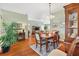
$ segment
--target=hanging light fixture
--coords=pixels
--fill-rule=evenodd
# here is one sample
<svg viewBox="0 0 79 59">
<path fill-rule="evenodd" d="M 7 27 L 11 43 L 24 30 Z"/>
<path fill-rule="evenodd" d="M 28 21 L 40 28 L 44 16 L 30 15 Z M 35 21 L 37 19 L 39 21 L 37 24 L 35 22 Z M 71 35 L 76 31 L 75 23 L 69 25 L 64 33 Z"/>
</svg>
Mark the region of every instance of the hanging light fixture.
<svg viewBox="0 0 79 59">
<path fill-rule="evenodd" d="M 53 4 L 49 3 L 49 19 L 52 20 L 55 16 L 53 14 L 52 9 L 52 5 Z"/>
</svg>

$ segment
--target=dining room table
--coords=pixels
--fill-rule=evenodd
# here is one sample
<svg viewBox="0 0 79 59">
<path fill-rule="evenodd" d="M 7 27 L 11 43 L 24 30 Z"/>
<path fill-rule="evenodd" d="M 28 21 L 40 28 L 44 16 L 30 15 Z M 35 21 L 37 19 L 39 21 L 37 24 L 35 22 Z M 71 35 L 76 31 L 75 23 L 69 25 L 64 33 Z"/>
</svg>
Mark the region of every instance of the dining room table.
<svg viewBox="0 0 79 59">
<path fill-rule="evenodd" d="M 45 32 L 47 33 L 43 33 L 41 34 L 41 38 L 45 39 L 46 41 L 46 51 L 48 51 L 48 40 L 51 39 L 49 40 L 53 41 L 53 33 L 49 32 Z"/>
</svg>

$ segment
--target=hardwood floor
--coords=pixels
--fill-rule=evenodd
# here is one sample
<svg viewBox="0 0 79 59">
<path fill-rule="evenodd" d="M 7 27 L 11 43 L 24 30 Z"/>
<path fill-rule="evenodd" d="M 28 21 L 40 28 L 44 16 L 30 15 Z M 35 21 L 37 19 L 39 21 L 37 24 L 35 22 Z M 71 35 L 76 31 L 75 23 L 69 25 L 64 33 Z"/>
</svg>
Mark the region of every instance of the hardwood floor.
<svg viewBox="0 0 79 59">
<path fill-rule="evenodd" d="M 35 44 L 35 41 L 33 37 L 32 39 L 30 38 L 28 39 L 16 42 L 16 44 L 12 45 L 10 48 L 9 52 L 5 53 L 1 53 L 0 56 L 39 56 L 35 51 L 31 49 L 29 45 Z M 74 56 L 79 56 L 79 48 L 75 48 L 77 49 L 74 51 Z M 59 49 L 65 52 L 64 49 L 63 45 L 60 49 L 59 47 Z M 69 48 L 69 44 L 67 47 Z M 62 43 L 62 42 L 61 41 L 61 43 Z M 78 47 L 79 47 L 79 46 L 78 45 Z M 67 50 L 68 50 L 68 49 L 67 48 Z"/>
<path fill-rule="evenodd" d="M 33 38 L 31 42 L 32 43 L 29 43 L 30 39 L 25 39 L 27 40 L 19 41 L 17 43 L 12 46 L 11 47 L 9 51 L 10 52 L 0 54 L 0 56 L 40 56 L 28 46 L 30 45 L 28 44 L 34 44 L 35 43 Z"/>
</svg>

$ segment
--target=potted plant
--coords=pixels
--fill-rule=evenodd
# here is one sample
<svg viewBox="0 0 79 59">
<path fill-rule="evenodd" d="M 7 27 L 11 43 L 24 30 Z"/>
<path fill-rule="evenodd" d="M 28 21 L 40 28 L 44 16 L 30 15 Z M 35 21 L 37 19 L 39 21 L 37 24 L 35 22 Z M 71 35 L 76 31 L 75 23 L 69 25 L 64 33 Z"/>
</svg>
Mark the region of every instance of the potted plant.
<svg viewBox="0 0 79 59">
<path fill-rule="evenodd" d="M 0 37 L 0 41 L 3 42 L 1 48 L 2 46 L 2 52 L 4 53 L 9 51 L 11 45 L 15 43 L 17 40 L 17 33 L 15 29 L 14 30 L 15 25 L 16 24 L 12 23 L 9 25 L 8 25 L 5 23 L 3 23 L 3 26 L 5 30 L 5 34 L 4 35 Z"/>
</svg>

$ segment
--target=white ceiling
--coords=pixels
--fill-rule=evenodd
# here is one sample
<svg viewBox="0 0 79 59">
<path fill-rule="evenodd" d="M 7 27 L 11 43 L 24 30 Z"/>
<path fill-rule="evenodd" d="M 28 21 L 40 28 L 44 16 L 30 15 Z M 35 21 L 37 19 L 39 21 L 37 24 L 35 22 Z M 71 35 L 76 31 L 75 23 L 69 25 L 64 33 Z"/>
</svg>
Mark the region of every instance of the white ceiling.
<svg viewBox="0 0 79 59">
<path fill-rule="evenodd" d="M 27 14 L 30 18 L 35 19 L 42 19 L 46 17 L 49 13 L 49 8 L 48 3 L 0 3 L 0 8 L 3 9 L 4 9 L 16 12 L 18 13 Z M 60 10 L 64 8 L 62 7 L 68 3 L 52 3 L 52 11 L 54 12 L 58 12 L 56 11 Z"/>
</svg>

